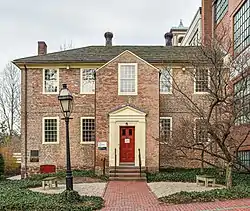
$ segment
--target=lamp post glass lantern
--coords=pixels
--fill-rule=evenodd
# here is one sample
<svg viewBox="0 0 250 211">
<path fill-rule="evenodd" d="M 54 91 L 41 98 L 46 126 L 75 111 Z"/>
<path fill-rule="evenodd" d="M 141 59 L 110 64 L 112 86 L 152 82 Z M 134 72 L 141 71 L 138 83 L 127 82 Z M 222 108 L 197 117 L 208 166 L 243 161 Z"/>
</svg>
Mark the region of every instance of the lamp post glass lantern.
<svg viewBox="0 0 250 211">
<path fill-rule="evenodd" d="M 63 88 L 61 89 L 59 94 L 58 99 L 60 101 L 62 112 L 65 118 L 64 117 L 66 128 L 66 190 L 73 190 L 73 178 L 71 169 L 70 152 L 69 133 L 69 123 L 70 115 L 72 111 L 73 100 L 73 96 L 72 95 L 67 87 L 67 84 L 63 84 Z"/>
</svg>

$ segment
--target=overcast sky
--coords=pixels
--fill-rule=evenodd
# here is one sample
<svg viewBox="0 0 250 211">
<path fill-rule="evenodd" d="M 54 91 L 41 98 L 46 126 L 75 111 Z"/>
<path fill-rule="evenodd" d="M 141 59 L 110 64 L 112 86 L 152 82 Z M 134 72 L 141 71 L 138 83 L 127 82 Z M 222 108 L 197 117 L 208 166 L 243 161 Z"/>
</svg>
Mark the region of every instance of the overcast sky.
<svg viewBox="0 0 250 211">
<path fill-rule="evenodd" d="M 72 42 L 74 47 L 80 47 L 90 45 L 104 45 L 104 39 L 103 35 L 105 31 L 110 31 L 114 33 L 113 44 L 116 45 L 164 45 L 164 34 L 169 31 L 172 26 L 178 26 L 181 18 L 183 21 L 184 26 L 189 26 L 196 12 L 201 4 L 201 0 L 123 0 L 38 0 L 0 0 L 0 71 L 4 68 L 6 63 L 17 58 L 29 56 L 37 54 L 37 41 L 46 41 L 48 48 L 48 52 L 60 51 L 60 44 Z"/>
</svg>

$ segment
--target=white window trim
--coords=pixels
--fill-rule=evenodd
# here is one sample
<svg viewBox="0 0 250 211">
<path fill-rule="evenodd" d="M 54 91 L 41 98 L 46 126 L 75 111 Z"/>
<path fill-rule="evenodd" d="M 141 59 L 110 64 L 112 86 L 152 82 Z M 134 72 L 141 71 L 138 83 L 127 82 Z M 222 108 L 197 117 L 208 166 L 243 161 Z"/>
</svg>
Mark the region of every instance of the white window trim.
<svg viewBox="0 0 250 211">
<path fill-rule="evenodd" d="M 199 144 L 198 143 L 197 141 L 196 143 L 196 120 L 199 119 L 203 119 L 204 121 L 204 119 L 200 117 L 196 117 L 195 119 L 194 117 L 194 135 L 195 143 Z M 208 144 L 211 140 L 209 136 L 209 133 L 208 135 L 207 142 Z"/>
<path fill-rule="evenodd" d="M 81 131 L 80 136 L 81 134 L 80 140 L 80 144 L 95 144 L 95 141 L 90 141 L 86 142 L 85 140 L 85 143 L 82 139 L 82 131 L 83 133 L 82 128 L 82 120 L 85 119 L 94 119 L 95 121 L 95 117 L 81 117 L 80 120 L 80 129 Z M 96 128 L 96 123 L 95 126 Z"/>
<path fill-rule="evenodd" d="M 118 95 L 137 95 L 138 93 L 138 64 L 136 63 L 119 63 L 118 66 Z M 120 67 L 123 65 L 134 65 L 135 67 L 135 92 L 120 92 Z"/>
<path fill-rule="evenodd" d="M 95 69 L 93 68 L 80 68 L 80 94 L 95 94 L 95 90 L 94 92 L 84 92 L 82 88 L 82 81 L 83 83 L 82 76 L 82 70 L 89 69 Z"/>
<path fill-rule="evenodd" d="M 59 133 L 60 135 L 59 130 L 60 128 L 59 125 L 60 124 L 59 121 L 60 123 L 59 118 L 58 116 L 56 117 L 43 117 L 42 124 L 42 144 L 47 144 L 45 145 L 49 144 L 47 145 L 55 144 L 59 144 Z M 45 123 L 45 119 L 57 119 L 57 142 L 45 142 L 45 127 L 44 129 Z"/>
<path fill-rule="evenodd" d="M 47 67 L 49 68 L 43 68 L 43 82 L 42 80 L 43 86 L 43 94 L 59 94 L 59 89 L 60 89 L 59 84 L 59 68 Z M 45 69 L 53 69 L 57 70 L 58 74 L 57 75 L 58 78 L 57 83 L 58 90 L 57 88 L 58 91 L 56 92 L 46 92 L 45 89 Z"/>
<path fill-rule="evenodd" d="M 172 139 L 172 117 L 160 117 L 160 121 L 162 119 L 169 119 L 170 121 L 170 139 Z M 164 142 L 160 142 L 160 144 L 167 144 Z"/>
<path fill-rule="evenodd" d="M 199 94 L 197 95 L 202 94 L 209 94 L 209 92 L 196 92 L 196 69 L 194 69 L 194 94 Z M 210 88 L 210 82 L 211 84 L 210 77 L 210 71 L 208 68 L 208 88 Z"/>
<path fill-rule="evenodd" d="M 173 70 L 171 67 L 170 74 L 170 91 L 168 92 L 160 91 L 160 94 L 173 94 L 172 88 L 172 84 L 173 80 L 172 79 L 173 75 L 172 77 L 173 71 Z M 160 79 L 160 84 L 161 82 L 161 77 Z M 162 76 L 162 75 L 161 74 L 161 76 Z"/>
</svg>

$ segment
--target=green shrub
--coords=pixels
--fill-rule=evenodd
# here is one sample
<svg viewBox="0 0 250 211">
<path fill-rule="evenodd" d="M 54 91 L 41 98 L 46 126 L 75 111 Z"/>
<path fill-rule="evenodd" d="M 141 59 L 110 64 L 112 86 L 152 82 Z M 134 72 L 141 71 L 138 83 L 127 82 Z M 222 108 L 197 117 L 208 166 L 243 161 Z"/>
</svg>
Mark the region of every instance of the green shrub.
<svg viewBox="0 0 250 211">
<path fill-rule="evenodd" d="M 1 153 L 0 154 L 0 178 L 4 173 L 4 159 Z"/>
<path fill-rule="evenodd" d="M 250 189 L 249 187 L 241 186 L 236 186 L 231 189 L 216 189 L 208 191 L 200 192 L 184 192 L 184 191 L 160 198 L 159 200 L 166 203 L 177 204 L 187 203 L 200 202 L 210 202 L 218 200 L 229 200 L 234 199 L 245 198 L 250 197 Z"/>
<path fill-rule="evenodd" d="M 71 190 L 67 190 L 63 191 L 60 195 L 59 193 L 59 201 L 62 202 L 77 203 L 79 203 L 81 201 L 81 197 L 77 191 Z"/>
<path fill-rule="evenodd" d="M 104 202 L 102 198 L 100 197 L 80 196 L 73 191 L 69 194 L 61 193 L 63 194 L 45 194 L 31 191 L 26 188 L 41 186 L 41 181 L 31 180 L 26 180 L 14 181 L 6 180 L 4 181 L 0 181 L 0 210 L 8 210 L 31 211 L 49 211 L 53 210 L 68 211 L 72 210 L 81 211 L 88 211 L 100 209 L 103 207 Z M 66 194 L 67 200 L 62 200 L 63 197 L 65 199 Z"/>
</svg>

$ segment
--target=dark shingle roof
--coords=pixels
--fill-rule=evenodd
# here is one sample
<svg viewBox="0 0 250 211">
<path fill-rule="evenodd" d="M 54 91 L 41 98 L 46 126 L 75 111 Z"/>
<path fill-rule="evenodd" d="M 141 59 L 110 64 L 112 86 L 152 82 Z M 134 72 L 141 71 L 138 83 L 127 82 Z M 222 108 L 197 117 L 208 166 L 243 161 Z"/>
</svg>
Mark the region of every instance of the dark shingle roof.
<svg viewBox="0 0 250 211">
<path fill-rule="evenodd" d="M 85 62 L 89 63 L 100 62 L 100 63 L 109 61 L 124 51 L 128 50 L 137 55 L 146 61 L 155 63 L 162 62 L 184 62 L 189 60 L 188 57 L 189 55 L 193 55 L 198 52 L 199 47 L 189 46 L 90 46 L 86 47 L 51 53 L 45 55 L 35 56 L 17 59 L 12 62 L 17 63 L 47 63 L 54 62 L 52 63 L 69 62 Z"/>
</svg>

